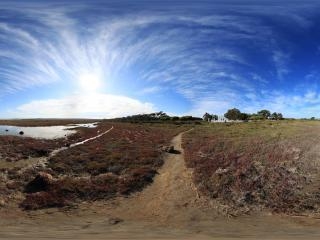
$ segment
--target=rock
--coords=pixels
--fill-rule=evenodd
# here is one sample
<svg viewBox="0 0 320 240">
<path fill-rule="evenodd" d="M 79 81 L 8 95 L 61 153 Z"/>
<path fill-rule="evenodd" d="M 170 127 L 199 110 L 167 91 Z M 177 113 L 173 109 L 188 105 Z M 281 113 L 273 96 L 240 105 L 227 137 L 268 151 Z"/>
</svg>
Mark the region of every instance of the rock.
<svg viewBox="0 0 320 240">
<path fill-rule="evenodd" d="M 118 217 L 114 218 L 110 218 L 108 221 L 109 224 L 111 225 L 115 225 L 119 223 L 123 222 L 123 219 L 117 218 Z"/>
<path fill-rule="evenodd" d="M 245 192 L 239 200 L 238 198 L 238 204 L 242 205 L 242 204 L 246 203 L 247 204 L 252 204 L 254 200 L 254 194 L 251 192 Z"/>
<path fill-rule="evenodd" d="M 20 131 L 19 134 L 22 135 L 25 133 L 22 131 Z"/>
<path fill-rule="evenodd" d="M 4 207 L 5 205 L 5 201 L 2 199 L 0 199 L 0 207 Z"/>
<path fill-rule="evenodd" d="M 119 176 L 111 172 L 107 172 L 109 173 L 105 173 L 97 175 L 94 179 L 100 179 L 98 180 L 109 179 L 118 179 L 119 177 Z"/>
<path fill-rule="evenodd" d="M 289 173 L 293 173 L 294 174 L 298 173 L 298 171 L 297 167 L 290 167 L 292 168 L 288 168 L 287 170 Z"/>
<path fill-rule="evenodd" d="M 45 149 L 35 149 L 35 153 L 36 157 L 48 156 L 49 154 L 49 150 Z"/>
<path fill-rule="evenodd" d="M 224 168 L 218 168 L 215 172 L 216 174 L 221 175 L 229 172 L 229 169 L 228 168 L 222 169 Z"/>
<path fill-rule="evenodd" d="M 10 130 L 7 129 L 4 131 L 8 132 Z"/>
<path fill-rule="evenodd" d="M 25 190 L 27 193 L 31 193 L 43 191 L 47 190 L 50 184 L 54 181 L 52 175 L 48 173 L 43 172 L 39 172 L 37 176 L 30 182 L 26 185 Z"/>
<path fill-rule="evenodd" d="M 6 187 L 9 189 L 14 190 L 18 189 L 20 187 L 20 183 L 16 181 L 12 180 L 11 180 L 6 183 Z"/>
<path fill-rule="evenodd" d="M 162 151 L 169 153 L 176 153 L 176 149 L 175 151 L 174 146 L 163 146 L 162 149 Z"/>
<path fill-rule="evenodd" d="M 108 168 L 108 172 L 110 172 L 119 175 L 117 174 L 121 174 L 120 173 L 123 169 L 124 168 L 119 165 L 115 165 L 117 166 L 112 166 Z"/>
</svg>

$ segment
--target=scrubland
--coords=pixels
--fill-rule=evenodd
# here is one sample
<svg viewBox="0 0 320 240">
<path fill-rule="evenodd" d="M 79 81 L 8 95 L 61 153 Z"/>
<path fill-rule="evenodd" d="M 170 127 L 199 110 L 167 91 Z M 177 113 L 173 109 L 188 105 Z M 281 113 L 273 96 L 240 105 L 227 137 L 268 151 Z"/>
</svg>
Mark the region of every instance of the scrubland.
<svg viewBox="0 0 320 240">
<path fill-rule="evenodd" d="M 0 237 L 16 239 L 19 234 L 33 238 L 56 238 L 62 234 L 67 238 L 76 236 L 93 239 L 117 238 L 126 239 L 200 239 L 228 239 L 233 238 L 280 239 L 319 239 L 320 179 L 320 121 L 266 121 L 235 123 L 177 122 L 160 122 L 138 123 L 101 121 L 96 128 L 88 128 L 78 127 L 76 134 L 61 139 L 49 140 L 12 136 L 0 136 Z M 106 132 L 110 130 L 99 138 L 73 147 L 73 144 Z M 47 122 L 48 125 L 54 125 L 58 122 Z"/>
<path fill-rule="evenodd" d="M 167 146 L 172 138 L 179 133 L 192 129 L 183 135 L 183 144 L 185 164 L 192 172 L 192 179 L 199 195 L 208 201 L 213 200 L 235 215 L 239 215 L 262 211 L 291 214 L 319 214 L 320 180 L 319 170 L 320 148 L 320 123 L 315 121 L 287 121 L 266 121 L 242 123 L 188 124 L 162 123 L 124 123 L 104 121 L 99 123 L 98 128 L 77 128 L 77 133 L 66 138 L 53 140 L 48 140 L 9 136 L 0 136 L 1 159 L 0 164 L 0 199 L 4 207 L 19 207 L 25 210 L 33 210 L 42 208 L 71 206 L 85 201 L 106 200 L 119 196 L 127 196 L 135 192 L 140 191 L 153 182 L 154 178 L 164 162 L 163 146 Z M 72 148 L 67 148 L 52 156 L 51 151 L 94 136 L 113 127 L 111 131 L 99 138 Z M 51 121 L 48 125 L 55 125 Z"/>
<path fill-rule="evenodd" d="M 253 211 L 269 210 L 273 212 L 291 214 L 319 214 L 320 200 L 319 178 L 320 148 L 320 123 L 313 121 L 264 121 L 260 122 L 216 124 L 208 124 L 200 126 L 196 129 L 184 135 L 184 146 L 186 166 L 193 169 L 193 179 L 200 194 L 209 198 L 216 200 L 235 214 L 249 213 Z"/>
<path fill-rule="evenodd" d="M 7 203 L 16 204 L 24 209 L 29 210 L 51 207 L 60 207 L 69 206 L 87 200 L 108 199 L 120 195 L 127 195 L 133 192 L 141 190 L 151 182 L 158 169 L 163 163 L 161 146 L 168 144 L 173 136 L 186 129 L 186 127 L 173 124 L 139 124 L 102 122 L 95 128 L 77 128 L 77 133 L 64 139 L 46 140 L 9 136 L 1 136 L 0 140 L 3 151 L 0 167 L 1 179 L 0 188 L 3 201 Z M 110 132 L 99 138 L 72 148 L 67 148 L 53 156 L 49 155 L 53 150 L 90 138 L 111 128 L 115 127 Z M 35 159 L 45 159 L 44 164 L 33 164 Z"/>
</svg>

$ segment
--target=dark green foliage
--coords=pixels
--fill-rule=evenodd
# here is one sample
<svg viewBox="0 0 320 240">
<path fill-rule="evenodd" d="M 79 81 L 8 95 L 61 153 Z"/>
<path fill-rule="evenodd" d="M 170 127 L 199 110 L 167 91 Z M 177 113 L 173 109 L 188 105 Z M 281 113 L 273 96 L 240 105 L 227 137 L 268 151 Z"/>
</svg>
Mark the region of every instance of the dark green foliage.
<svg viewBox="0 0 320 240">
<path fill-rule="evenodd" d="M 252 121 L 259 120 L 263 120 L 264 119 L 263 116 L 256 114 L 252 114 L 251 116 L 250 114 L 249 120 L 254 120 Z"/>
<path fill-rule="evenodd" d="M 271 114 L 271 119 L 274 120 L 282 120 L 283 118 L 282 114 L 281 113 L 277 113 L 275 112 Z"/>
<path fill-rule="evenodd" d="M 270 111 L 268 110 L 264 110 L 266 109 L 262 110 L 261 110 L 256 113 L 264 119 L 268 119 L 271 115 Z"/>
<path fill-rule="evenodd" d="M 240 120 L 241 118 L 241 113 L 239 109 L 236 108 L 230 109 L 223 115 L 230 120 Z"/>
<path fill-rule="evenodd" d="M 218 116 L 214 114 L 210 114 L 206 112 L 205 114 L 204 114 L 202 119 L 205 121 L 211 122 L 211 120 L 218 120 Z"/>
<path fill-rule="evenodd" d="M 212 115 L 212 120 L 216 120 L 214 121 L 218 120 L 218 115 L 212 114 L 211 117 Z"/>
<path fill-rule="evenodd" d="M 181 122 L 185 123 L 189 123 L 189 122 L 202 120 L 201 118 L 190 116 L 184 116 L 180 117 L 174 116 L 172 117 L 161 111 L 159 112 L 147 114 L 141 114 L 129 116 L 125 117 L 108 120 L 105 121 L 122 122 L 141 123 L 159 123 L 163 122 L 165 123 L 170 122 L 174 122 L 181 123 Z"/>
<path fill-rule="evenodd" d="M 249 120 L 250 116 L 249 114 L 245 113 L 241 113 L 240 115 L 240 119 L 239 120 L 245 121 Z"/>
</svg>

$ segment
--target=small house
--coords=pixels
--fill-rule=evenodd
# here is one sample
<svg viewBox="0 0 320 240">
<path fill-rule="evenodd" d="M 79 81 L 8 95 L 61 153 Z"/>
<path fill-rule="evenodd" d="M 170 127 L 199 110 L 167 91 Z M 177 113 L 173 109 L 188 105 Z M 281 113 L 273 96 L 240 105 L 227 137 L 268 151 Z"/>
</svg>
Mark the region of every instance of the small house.
<svg viewBox="0 0 320 240">
<path fill-rule="evenodd" d="M 229 119 L 225 117 L 220 115 L 220 117 L 219 115 L 217 120 L 211 120 L 211 122 L 231 122 L 231 120 L 229 120 Z"/>
</svg>

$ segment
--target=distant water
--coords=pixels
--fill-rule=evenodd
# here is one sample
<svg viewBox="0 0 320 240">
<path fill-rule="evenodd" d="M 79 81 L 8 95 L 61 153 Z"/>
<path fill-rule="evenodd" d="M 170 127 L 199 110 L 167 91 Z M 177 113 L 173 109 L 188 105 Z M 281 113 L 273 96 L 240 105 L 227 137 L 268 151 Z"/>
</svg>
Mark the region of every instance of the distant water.
<svg viewBox="0 0 320 240">
<path fill-rule="evenodd" d="M 69 127 L 73 128 L 80 127 L 95 128 L 97 126 L 98 122 L 96 122 L 92 123 L 78 124 L 69 124 L 68 123 L 67 128 L 71 128 Z"/>
<path fill-rule="evenodd" d="M 50 139 L 62 138 L 69 135 L 76 133 L 76 131 L 74 128 L 80 127 L 84 127 L 93 128 L 97 126 L 97 123 L 91 123 L 87 124 L 72 124 L 64 126 L 57 126 L 35 127 L 24 127 L 14 126 L 4 125 L 0 125 L 0 135 L 9 135 L 27 137 L 37 138 Z M 18 134 L 22 131 L 24 134 L 22 135 Z"/>
</svg>

